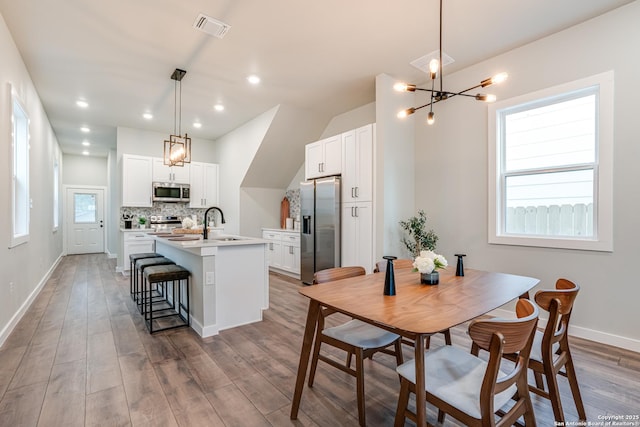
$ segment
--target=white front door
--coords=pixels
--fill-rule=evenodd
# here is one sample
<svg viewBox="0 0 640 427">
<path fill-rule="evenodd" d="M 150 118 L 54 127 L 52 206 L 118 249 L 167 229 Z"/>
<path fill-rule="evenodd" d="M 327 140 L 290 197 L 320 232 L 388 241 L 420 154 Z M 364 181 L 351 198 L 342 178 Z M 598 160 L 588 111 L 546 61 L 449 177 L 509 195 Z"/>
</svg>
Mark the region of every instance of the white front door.
<svg viewBox="0 0 640 427">
<path fill-rule="evenodd" d="M 67 254 L 101 253 L 104 252 L 104 226 L 103 189 L 81 188 L 67 188 L 66 230 L 67 240 Z"/>
</svg>

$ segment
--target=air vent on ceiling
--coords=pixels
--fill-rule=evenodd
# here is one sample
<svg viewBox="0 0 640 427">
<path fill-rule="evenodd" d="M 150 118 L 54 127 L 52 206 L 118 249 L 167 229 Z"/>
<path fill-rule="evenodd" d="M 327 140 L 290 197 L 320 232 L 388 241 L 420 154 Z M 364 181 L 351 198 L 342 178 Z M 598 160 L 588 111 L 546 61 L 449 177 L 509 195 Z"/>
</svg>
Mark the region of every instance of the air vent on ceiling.
<svg viewBox="0 0 640 427">
<path fill-rule="evenodd" d="M 439 50 L 436 50 L 410 62 L 411 65 L 427 74 L 429 73 L 429 64 L 431 60 L 435 58 L 439 60 Z M 442 65 L 443 67 L 454 62 L 453 58 L 443 52 L 442 57 Z"/>
<path fill-rule="evenodd" d="M 223 38 L 230 28 L 230 25 L 227 24 L 208 16 L 204 14 L 200 13 L 194 22 L 193 27 L 210 35 L 219 38 Z"/>
</svg>

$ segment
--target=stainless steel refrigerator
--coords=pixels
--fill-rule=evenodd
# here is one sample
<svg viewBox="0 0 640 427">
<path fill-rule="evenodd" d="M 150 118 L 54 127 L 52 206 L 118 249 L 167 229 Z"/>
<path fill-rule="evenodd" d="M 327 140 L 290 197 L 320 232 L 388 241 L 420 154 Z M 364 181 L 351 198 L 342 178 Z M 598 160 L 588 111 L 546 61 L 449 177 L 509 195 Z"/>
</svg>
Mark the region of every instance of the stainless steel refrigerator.
<svg viewBox="0 0 640 427">
<path fill-rule="evenodd" d="M 341 234 L 340 217 L 341 213 L 340 200 L 341 200 L 340 177 L 328 177 L 302 182 L 300 187 L 301 243 L 301 281 L 306 284 L 312 284 L 315 271 L 341 266 L 341 254 L 340 250 Z"/>
</svg>

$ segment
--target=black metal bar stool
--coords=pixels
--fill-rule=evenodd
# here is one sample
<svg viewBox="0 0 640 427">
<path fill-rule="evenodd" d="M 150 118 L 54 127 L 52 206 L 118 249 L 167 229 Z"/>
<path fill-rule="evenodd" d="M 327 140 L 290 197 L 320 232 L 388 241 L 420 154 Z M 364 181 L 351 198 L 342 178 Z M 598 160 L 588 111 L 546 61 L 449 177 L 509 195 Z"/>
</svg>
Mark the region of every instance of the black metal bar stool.
<svg viewBox="0 0 640 427">
<path fill-rule="evenodd" d="M 190 326 L 190 317 L 189 313 L 190 307 L 189 285 L 190 273 L 187 269 L 174 264 L 150 266 L 144 269 L 142 285 L 143 314 L 149 333 L 186 326 Z M 161 300 L 154 300 L 152 295 L 154 283 L 158 287 L 163 283 L 166 291 L 166 297 Z"/>
<path fill-rule="evenodd" d="M 135 300 L 134 293 L 134 279 L 135 273 L 135 264 L 137 260 L 151 258 L 161 257 L 163 256 L 154 252 L 152 253 L 143 253 L 131 254 L 129 255 L 130 261 L 130 292 L 131 298 Z"/>
<path fill-rule="evenodd" d="M 151 266 L 176 264 L 171 260 L 162 256 L 159 257 L 138 259 L 135 264 L 134 291 L 134 301 L 136 301 L 140 313 L 144 313 L 144 307 L 141 294 L 144 290 L 144 286 L 141 291 L 141 283 L 144 279 L 144 273 L 145 269 Z M 158 292 L 162 297 L 163 293 Z"/>
</svg>

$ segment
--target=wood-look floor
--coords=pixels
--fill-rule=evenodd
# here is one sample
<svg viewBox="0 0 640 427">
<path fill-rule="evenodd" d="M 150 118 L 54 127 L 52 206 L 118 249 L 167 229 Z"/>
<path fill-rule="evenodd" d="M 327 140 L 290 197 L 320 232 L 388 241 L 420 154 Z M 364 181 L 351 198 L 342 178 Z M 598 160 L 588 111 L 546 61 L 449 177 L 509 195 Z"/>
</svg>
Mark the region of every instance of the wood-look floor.
<svg viewBox="0 0 640 427">
<path fill-rule="evenodd" d="M 299 421 L 288 420 L 308 300 L 298 294 L 299 281 L 271 274 L 270 309 L 265 312 L 263 322 L 227 330 L 214 337 L 201 339 L 192 330 L 184 328 L 149 336 L 129 295 L 128 279 L 114 272 L 115 262 L 103 255 L 66 256 L 0 351 L 0 426 L 288 426 L 354 426 L 358 424 L 354 379 L 331 367 L 320 363 L 314 387 L 304 389 Z M 596 422 L 601 415 L 631 415 L 640 413 L 640 354 L 573 338 L 572 346 L 587 415 Z M 380 354 L 365 362 L 367 422 L 371 426 L 392 426 L 399 387 L 392 357 Z M 548 401 L 533 395 L 538 425 L 553 426 L 552 411 Z M 576 411 L 565 378 L 560 383 L 567 421 L 577 421 Z M 463 327 L 454 331 L 454 345 L 468 348 L 469 340 Z M 435 424 L 435 411 L 428 407 L 428 419 Z M 432 338 L 432 346 L 442 345 L 441 335 Z M 448 416 L 446 425 L 457 424 Z M 407 348 L 405 357 L 410 357 L 412 351 Z"/>
</svg>

